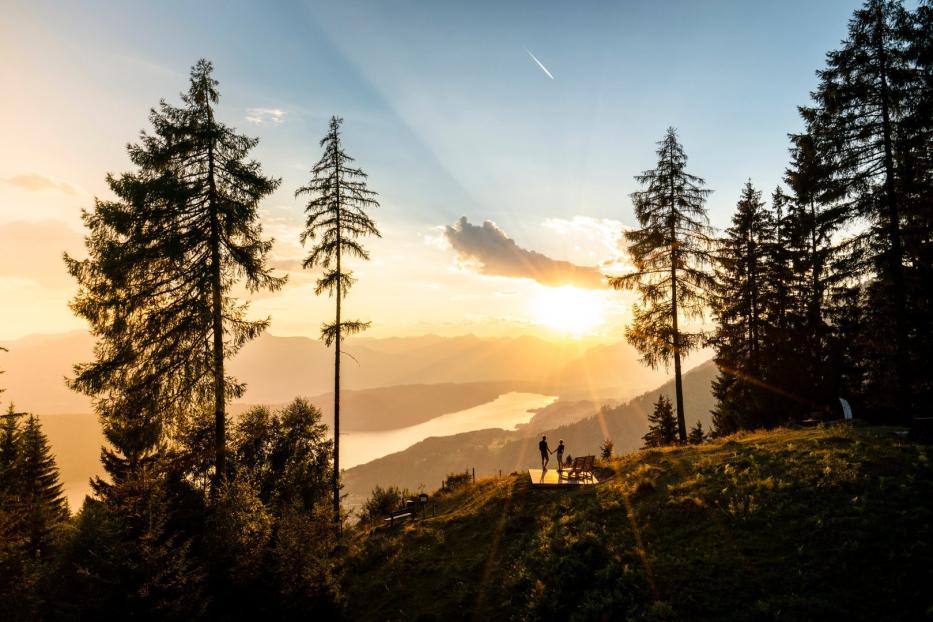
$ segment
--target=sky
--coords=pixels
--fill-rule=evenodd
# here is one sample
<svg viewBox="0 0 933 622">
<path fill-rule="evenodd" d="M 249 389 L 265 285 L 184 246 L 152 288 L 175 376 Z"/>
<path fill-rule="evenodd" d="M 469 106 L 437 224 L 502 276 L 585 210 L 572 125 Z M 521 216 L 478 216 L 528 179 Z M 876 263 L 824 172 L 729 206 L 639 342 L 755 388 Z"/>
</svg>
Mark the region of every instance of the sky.
<svg viewBox="0 0 933 622">
<path fill-rule="evenodd" d="M 769 197 L 787 165 L 787 134 L 801 128 L 796 106 L 806 104 L 827 51 L 839 46 L 856 0 L 546 2 L 239 2 L 235 1 L 65 2 L 1 0 L 0 17 L 0 341 L 85 328 L 66 305 L 76 290 L 61 261 L 62 252 L 82 255 L 81 209 L 92 209 L 94 197 L 111 198 L 105 176 L 131 170 L 125 149 L 148 125 L 148 111 L 162 99 L 178 104 L 190 67 L 202 56 L 213 61 L 221 93 L 218 117 L 260 141 L 252 156 L 283 183 L 260 207 L 265 234 L 276 239 L 272 259 L 290 281 L 280 293 L 252 295 L 252 315 L 272 317 L 272 334 L 314 336 L 331 314 L 332 300 L 313 296 L 315 274 L 300 269 L 302 205 L 292 193 L 307 181 L 331 114 L 343 117 L 344 147 L 369 175 L 370 188 L 380 193 L 381 206 L 373 214 L 384 237 L 367 242 L 373 260 L 353 265 L 358 281 L 345 306 L 350 317 L 373 321 L 370 337 L 425 334 L 533 335 L 618 341 L 629 316 L 633 295 L 607 290 L 599 275 L 626 264 L 620 233 L 635 224 L 628 194 L 637 189 L 633 176 L 655 165 L 655 145 L 669 125 L 676 127 L 689 158 L 688 171 L 703 177 L 714 191 L 707 204 L 712 225 L 726 227 L 743 182 L 749 178 Z"/>
</svg>

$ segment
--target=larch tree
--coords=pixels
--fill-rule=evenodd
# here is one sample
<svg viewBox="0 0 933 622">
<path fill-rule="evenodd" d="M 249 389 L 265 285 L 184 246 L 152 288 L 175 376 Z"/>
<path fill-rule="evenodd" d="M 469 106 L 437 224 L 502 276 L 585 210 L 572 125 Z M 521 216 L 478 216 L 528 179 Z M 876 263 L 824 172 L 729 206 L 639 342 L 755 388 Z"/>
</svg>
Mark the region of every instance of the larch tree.
<svg viewBox="0 0 933 622">
<path fill-rule="evenodd" d="M 324 323 L 321 330 L 321 338 L 328 347 L 334 346 L 334 453 L 332 486 L 334 519 L 340 526 L 340 476 L 339 457 L 340 435 L 340 388 L 341 342 L 344 337 L 361 332 L 370 326 L 369 322 L 343 319 L 342 302 L 355 281 L 343 258 L 369 259 L 369 255 L 361 243 L 361 238 L 368 236 L 382 237 L 368 212 L 379 205 L 374 191 L 367 188 L 365 171 L 352 165 L 353 159 L 345 153 L 342 146 L 340 128 L 343 119 L 335 116 L 331 118 L 328 132 L 319 144 L 325 149 L 323 155 L 311 170 L 312 177 L 309 183 L 296 191 L 296 196 L 308 195 L 305 227 L 300 237 L 302 244 L 312 241 L 313 245 L 303 264 L 304 269 L 323 268 L 323 273 L 317 282 L 315 293 L 319 295 L 326 293 L 335 300 L 335 318 L 333 322 Z"/>
<path fill-rule="evenodd" d="M 106 450 L 104 460 L 109 469 L 136 465 L 156 452 L 167 429 L 183 418 L 209 408 L 214 416 L 214 483 L 219 486 L 225 475 L 226 399 L 242 394 L 243 386 L 225 374 L 224 360 L 265 329 L 269 320 L 251 321 L 246 317 L 247 305 L 232 297 L 233 286 L 241 285 L 250 291 L 279 289 L 285 280 L 272 274 L 265 262 L 273 241 L 263 239 L 258 212 L 258 203 L 275 189 L 280 181 L 263 175 L 259 163 L 246 159 L 258 140 L 246 137 L 216 119 L 215 107 L 220 96 L 210 61 L 201 60 L 192 68 L 188 92 L 181 95 L 183 106 L 175 107 L 163 101 L 150 114 L 151 132 L 143 132 L 138 143 L 127 147 L 136 171 L 106 178 L 116 200 L 97 200 L 94 211 L 85 213 L 87 260 L 66 259 L 68 270 L 78 280 L 79 290 L 71 305 L 75 313 L 87 320 L 96 339 L 94 362 L 76 366 L 72 387 L 91 396 L 104 423 L 105 433 L 117 452 Z"/>
<path fill-rule="evenodd" d="M 625 232 L 635 272 L 607 278 L 615 289 L 635 289 L 641 299 L 634 307 L 634 318 L 626 330 L 627 340 L 641 352 L 644 362 L 653 368 L 662 363 L 666 365 L 673 359 L 674 365 L 678 431 L 681 442 L 686 442 L 687 434 L 684 411 L 681 371 L 681 358 L 703 343 L 704 334 L 697 330 L 691 332 L 681 327 L 681 320 L 702 319 L 707 305 L 708 295 L 714 284 L 710 269 L 712 239 L 705 208 L 706 199 L 710 193 L 703 179 L 686 172 L 687 158 L 674 129 L 670 127 L 658 145 L 656 168 L 635 177 L 644 189 L 631 194 L 636 217 L 641 228 Z"/>
</svg>

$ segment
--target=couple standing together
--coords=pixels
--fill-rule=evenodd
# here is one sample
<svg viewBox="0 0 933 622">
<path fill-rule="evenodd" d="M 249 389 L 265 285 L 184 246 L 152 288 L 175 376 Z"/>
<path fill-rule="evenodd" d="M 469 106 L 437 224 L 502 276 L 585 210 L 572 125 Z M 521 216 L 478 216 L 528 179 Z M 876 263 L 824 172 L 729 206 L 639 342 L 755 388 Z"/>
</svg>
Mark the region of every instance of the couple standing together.
<svg viewBox="0 0 933 622">
<path fill-rule="evenodd" d="M 557 453 L 558 471 L 562 471 L 564 449 L 565 447 L 562 439 L 560 440 L 556 450 L 551 451 L 547 443 L 546 436 L 542 436 L 539 446 L 542 462 L 542 471 L 546 470 L 549 462 L 549 458 L 552 453 Z"/>
</svg>

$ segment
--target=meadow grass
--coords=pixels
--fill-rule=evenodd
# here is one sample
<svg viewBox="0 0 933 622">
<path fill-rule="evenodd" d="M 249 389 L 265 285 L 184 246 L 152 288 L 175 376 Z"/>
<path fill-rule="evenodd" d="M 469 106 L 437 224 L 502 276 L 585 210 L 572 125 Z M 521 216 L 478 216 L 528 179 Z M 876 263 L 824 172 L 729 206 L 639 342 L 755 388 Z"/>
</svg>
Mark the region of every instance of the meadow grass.
<svg viewBox="0 0 933 622">
<path fill-rule="evenodd" d="M 533 489 L 526 473 L 479 481 L 474 485 L 434 495 L 438 516 L 391 528 L 358 526 L 345 570 L 348 615 L 354 619 L 455 619 L 828 620 L 923 620 L 933 602 L 933 474 L 930 447 L 909 443 L 889 428 L 839 426 L 746 433 L 702 445 L 635 452 L 600 463 L 600 486 L 568 489 Z"/>
</svg>

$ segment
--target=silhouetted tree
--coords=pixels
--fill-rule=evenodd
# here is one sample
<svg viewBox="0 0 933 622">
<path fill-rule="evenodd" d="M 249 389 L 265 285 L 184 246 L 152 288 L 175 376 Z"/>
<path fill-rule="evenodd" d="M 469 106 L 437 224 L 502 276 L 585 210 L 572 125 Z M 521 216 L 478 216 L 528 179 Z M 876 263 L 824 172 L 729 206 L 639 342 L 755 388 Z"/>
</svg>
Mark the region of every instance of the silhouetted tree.
<svg viewBox="0 0 933 622">
<path fill-rule="evenodd" d="M 695 425 L 690 431 L 688 438 L 688 443 L 696 445 L 697 444 L 703 444 L 706 440 L 706 434 L 703 429 L 702 422 L 698 420 Z"/>
<path fill-rule="evenodd" d="M 31 414 L 26 420 L 19 438 L 16 473 L 19 503 L 22 509 L 28 530 L 28 544 L 30 553 L 34 558 L 43 555 L 49 546 L 55 530 L 65 522 L 69 515 L 58 470 L 47 439 L 36 416 Z"/>
<path fill-rule="evenodd" d="M 47 589 L 42 583 L 54 569 L 54 563 L 68 523 L 69 515 L 57 468 L 46 437 L 37 416 L 14 412 L 12 403 L 0 420 L 0 619 L 44 619 L 46 612 Z"/>
<path fill-rule="evenodd" d="M 371 323 L 342 319 L 342 302 L 353 283 L 352 273 L 343 263 L 344 256 L 368 259 L 369 255 L 360 242 L 360 238 L 371 235 L 382 237 L 367 211 L 377 206 L 376 193 L 367 188 L 366 175 L 361 169 L 352 167 L 353 159 L 344 152 L 341 144 L 340 127 L 343 119 L 331 117 L 328 134 L 320 141 L 325 153 L 311 171 L 312 177 L 309 183 L 296 191 L 296 196 L 309 195 L 310 199 L 306 205 L 307 220 L 300 239 L 303 244 L 309 240 L 315 242 L 303 265 L 307 270 L 320 266 L 325 270 L 317 282 L 316 295 L 327 293 L 336 300 L 335 321 L 322 325 L 321 338 L 327 346 L 334 345 L 334 431 L 333 508 L 335 521 L 340 522 L 339 446 L 340 438 L 340 370 L 342 337 L 364 331 Z"/>
<path fill-rule="evenodd" d="M 905 259 L 904 213 L 907 170 L 913 157 L 909 123 L 905 123 L 917 94 L 917 69 L 908 54 L 910 16 L 901 3 L 889 0 L 868 0 L 862 9 L 855 11 L 842 47 L 827 54 L 826 68 L 818 72 L 820 83 L 812 95 L 815 106 L 800 109 L 820 153 L 847 197 L 846 207 L 851 218 L 866 218 L 871 225 L 858 237 L 856 247 L 863 274 L 874 274 L 871 303 L 876 309 L 873 334 L 878 364 L 871 382 L 881 404 L 894 405 L 900 420 L 909 415 L 911 402 L 910 335 Z M 929 140 L 922 149 L 929 150 Z"/>
<path fill-rule="evenodd" d="M 224 360 L 265 329 L 269 321 L 251 321 L 246 318 L 246 307 L 229 294 L 234 285 L 243 284 L 251 291 L 280 288 L 284 280 L 272 275 L 264 262 L 273 242 L 262 239 L 257 209 L 260 200 L 275 189 L 279 181 L 262 175 L 259 163 L 245 159 L 258 140 L 243 136 L 216 120 L 214 109 L 219 97 L 210 62 L 201 59 L 192 69 L 188 93 L 182 95 L 183 107 L 174 107 L 163 101 L 150 115 L 153 133 L 143 133 L 138 144 L 129 146 L 129 156 L 139 171 L 107 179 L 118 201 L 97 201 L 94 212 L 82 214 L 90 233 L 86 240 L 89 258 L 81 261 L 66 257 L 68 268 L 81 286 L 71 308 L 88 321 L 97 340 L 94 362 L 77 366 L 72 387 L 93 397 L 112 442 L 132 436 L 137 447 L 115 447 L 139 454 L 142 438 L 151 446 L 161 437 L 164 425 L 208 400 L 214 405 L 215 479 L 221 482 L 225 471 L 225 399 L 242 393 L 242 385 L 225 376 Z"/>
<path fill-rule="evenodd" d="M 680 358 L 703 343 L 702 331 L 687 332 L 680 325 L 681 317 L 688 320 L 702 317 L 713 282 L 709 269 L 711 240 L 704 202 L 711 191 L 704 188 L 704 180 L 685 171 L 687 158 L 673 128 L 669 128 L 664 138 L 659 142 L 657 167 L 636 177 L 636 181 L 647 188 L 631 195 L 640 229 L 624 232 L 635 267 L 634 273 L 609 277 L 609 284 L 616 289 L 636 289 L 641 301 L 634 306 L 634 318 L 626 330 L 627 340 L 641 352 L 645 363 L 652 367 L 674 360 L 678 431 L 681 442 L 685 442 L 687 434 L 684 416 Z"/>
<path fill-rule="evenodd" d="M 0 345 L 0 352 L 7 352 L 8 350 Z M 5 392 L 5 388 L 4 387 L 0 387 L 0 395 Z M 1 368 L 0 371 L 0 375 L 1 375 L 6 372 L 4 372 Z"/>
<path fill-rule="evenodd" d="M 260 499 L 266 505 L 281 507 L 294 504 L 309 512 L 326 497 L 332 481 L 332 442 L 326 438 L 326 426 L 322 423 L 320 411 L 306 400 L 299 398 L 274 413 L 265 407 L 255 407 L 242 416 L 235 429 L 233 448 L 238 477 L 247 479 L 254 484 Z"/>
<path fill-rule="evenodd" d="M 14 406 L 11 402 L 8 406 L 6 413 L 0 417 L 0 496 L 14 495 L 18 480 L 16 472 L 18 464 L 20 429 L 18 422 L 18 414 L 14 412 Z"/>
<path fill-rule="evenodd" d="M 658 400 L 655 402 L 653 412 L 648 416 L 649 430 L 643 437 L 644 443 L 644 448 L 662 447 L 678 443 L 678 423 L 674 416 L 671 401 L 663 395 L 659 395 Z"/>
<path fill-rule="evenodd" d="M 713 414 L 718 434 L 740 428 L 774 424 L 769 415 L 772 392 L 770 366 L 774 364 L 768 339 L 771 316 L 775 311 L 765 306 L 769 272 L 769 246 L 774 234 L 775 224 L 773 216 L 767 209 L 759 191 L 748 181 L 743 189 L 732 219 L 732 226 L 726 230 L 717 254 L 716 289 L 711 302 L 718 325 L 710 341 L 716 348 L 715 361 L 720 371 L 712 389 L 718 401 Z"/>
</svg>

